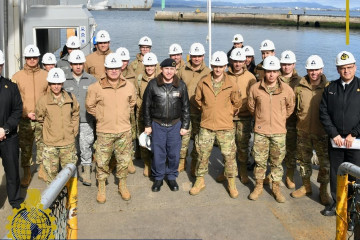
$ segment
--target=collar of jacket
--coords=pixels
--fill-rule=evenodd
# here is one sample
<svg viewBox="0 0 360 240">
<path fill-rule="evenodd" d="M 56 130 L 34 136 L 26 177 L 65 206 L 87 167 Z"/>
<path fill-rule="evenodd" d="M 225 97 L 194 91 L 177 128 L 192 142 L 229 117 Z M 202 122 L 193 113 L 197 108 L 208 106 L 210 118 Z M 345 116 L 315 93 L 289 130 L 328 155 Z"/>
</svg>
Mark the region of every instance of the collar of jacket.
<svg viewBox="0 0 360 240">
<path fill-rule="evenodd" d="M 225 89 L 233 87 L 232 86 L 232 81 L 230 80 L 229 79 L 227 74 L 225 72 L 223 75 L 223 80 L 222 78 L 223 83 L 221 87 L 221 91 Z M 206 76 L 203 77 L 204 81 L 203 79 L 204 84 L 208 85 L 208 87 L 214 91 L 213 87 L 212 78 L 212 72 Z"/>
<path fill-rule="evenodd" d="M 69 53 L 68 53 L 64 55 L 61 59 L 62 60 L 68 61 Z"/>
<path fill-rule="evenodd" d="M 105 88 L 113 88 L 113 87 L 109 82 L 107 77 L 106 76 L 99 81 L 100 86 L 104 89 Z M 125 85 L 126 83 L 126 79 L 124 79 L 120 74 L 120 78 L 119 76 L 120 83 L 117 88 L 119 88 Z"/>
<path fill-rule="evenodd" d="M 312 87 L 310 83 L 309 76 L 308 75 L 304 76 L 300 81 L 299 84 L 310 89 L 312 89 Z M 328 82 L 326 77 L 323 73 L 321 76 L 320 84 L 316 87 L 316 89 L 320 88 L 321 89 L 325 88 Z"/>
<path fill-rule="evenodd" d="M 108 50 L 104 52 L 101 52 L 98 50 L 94 52 L 98 55 L 107 55 L 112 52 L 110 49 L 110 47 Z"/>
<path fill-rule="evenodd" d="M 72 69 L 70 72 L 66 73 L 66 80 L 75 80 L 75 79 L 72 73 Z M 84 72 L 83 70 L 82 75 L 80 79 L 88 79 L 88 78 L 85 74 L 85 70 Z"/>
<path fill-rule="evenodd" d="M 38 64 L 33 68 L 29 67 L 25 62 L 24 66 L 24 70 L 27 72 L 33 73 L 39 71 L 40 71 L 40 65 Z"/>
<path fill-rule="evenodd" d="M 162 73 L 161 73 L 156 77 L 157 85 L 160 86 L 161 86 L 165 84 L 165 82 L 164 82 Z M 177 88 L 179 87 L 179 83 L 180 81 L 178 77 L 176 76 L 178 75 L 174 75 L 172 83 L 173 86 Z"/>
<path fill-rule="evenodd" d="M 139 52 L 136 56 L 137 61 L 142 62 L 141 52 L 140 54 Z"/>
<path fill-rule="evenodd" d="M 122 71 L 121 75 L 125 78 L 134 78 L 135 76 L 134 72 L 130 71 L 129 69 L 129 65 L 127 65 L 127 67 Z"/>
<path fill-rule="evenodd" d="M 195 71 L 194 69 L 191 64 L 191 60 L 189 60 L 186 64 L 185 66 L 187 70 Z M 197 70 L 196 70 L 197 72 L 201 72 L 206 66 L 204 62 L 204 60 L 201 64 L 200 68 Z"/>
<path fill-rule="evenodd" d="M 289 83 L 295 80 L 299 77 L 297 72 L 295 68 L 293 71 L 293 74 L 292 75 L 289 79 L 289 81 L 284 80 L 287 78 L 283 76 L 282 75 L 281 69 L 280 72 L 281 73 L 280 78 L 281 80 L 286 83 Z"/>
<path fill-rule="evenodd" d="M 279 76 L 277 79 L 277 81 L 279 85 L 279 86 L 274 93 L 275 94 L 280 94 L 283 90 L 283 84 L 286 84 L 282 82 Z M 267 92 L 266 89 L 267 88 L 265 83 L 265 79 L 261 80 L 261 82 L 259 86 L 259 88 L 261 88 L 266 92 Z"/>
<path fill-rule="evenodd" d="M 64 104 L 68 103 L 72 103 L 73 101 L 70 97 L 68 93 L 63 89 L 62 88 L 61 92 L 64 97 Z M 54 102 L 53 97 L 52 91 L 50 91 L 52 90 L 48 91 L 47 96 L 47 104 L 50 105 L 56 105 L 58 104 Z"/>
<path fill-rule="evenodd" d="M 235 76 L 239 76 L 243 75 L 247 70 L 248 72 L 246 65 L 245 63 L 243 67 L 242 66 L 243 70 L 240 74 L 235 74 L 233 71 L 232 66 L 229 67 L 227 73 L 227 74 Z"/>
</svg>

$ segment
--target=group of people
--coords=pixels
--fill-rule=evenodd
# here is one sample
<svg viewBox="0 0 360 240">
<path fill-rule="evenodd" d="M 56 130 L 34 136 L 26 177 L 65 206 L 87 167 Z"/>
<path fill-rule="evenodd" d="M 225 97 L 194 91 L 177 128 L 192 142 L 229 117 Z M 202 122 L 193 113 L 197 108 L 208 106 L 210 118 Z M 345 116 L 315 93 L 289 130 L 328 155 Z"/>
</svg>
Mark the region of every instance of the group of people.
<svg viewBox="0 0 360 240">
<path fill-rule="evenodd" d="M 193 43 L 190 48 L 188 61 L 184 62 L 182 47 L 174 42 L 169 48 L 169 57 L 159 63 L 156 55 L 151 52 L 152 40 L 145 35 L 138 43 L 140 51 L 132 62 L 127 48 L 118 48 L 115 53 L 110 50 L 110 34 L 102 29 L 96 36 L 96 51 L 85 57 L 78 38 L 74 36 L 68 38 L 60 61 L 51 53 L 43 54 L 41 70 L 39 62 L 40 52 L 36 46 L 30 45 L 24 49 L 25 64 L 23 69 L 13 75 L 11 81 L 1 76 L 0 85 L 0 152 L 6 173 L 9 202 L 15 208 L 23 201 L 19 194 L 19 186 L 27 187 L 31 182 L 32 146 L 35 139 L 37 154 L 36 162 L 39 166 L 39 177 L 50 183 L 57 175 L 59 168 L 69 163 L 79 164 L 80 179 L 86 187 L 91 185 L 91 165 L 94 157 L 98 190 L 96 199 L 100 203 L 106 203 L 106 180 L 114 168 L 119 179 L 119 192 L 124 200 L 132 199 L 126 183 L 127 175 L 136 171 L 132 161 L 140 157 L 144 162 L 144 176 L 153 178 L 152 191 L 159 192 L 165 179 L 172 191 L 180 190 L 176 180 L 179 173 L 186 170 L 188 150 L 191 138 L 195 141 L 191 154 L 190 172 L 196 179 L 189 193 L 195 196 L 205 189 L 205 176 L 214 142 L 219 145 L 224 161 L 224 170 L 215 180 L 219 182 L 227 181 L 227 190 L 231 198 L 237 198 L 236 176 L 244 184 L 249 183 L 247 167 L 251 132 L 255 133 L 252 154 L 255 160 L 254 177 L 256 184 L 248 198 L 256 201 L 262 193 L 264 184 L 272 184 L 272 194 L 277 202 L 282 203 L 286 200 L 279 187 L 284 173 L 282 165 L 286 166 L 286 187 L 295 190 L 294 175 L 298 161 L 303 185 L 291 193 L 291 197 L 298 198 L 312 194 L 311 176 L 312 172 L 311 157 L 315 149 L 320 163 L 318 178 L 320 185 L 320 202 L 326 207 L 322 214 L 330 216 L 335 214 L 336 192 L 336 170 L 343 161 L 351 162 L 359 166 L 358 155 L 360 151 L 352 148 L 352 143 L 360 133 L 360 109 L 356 107 L 360 86 L 360 81 L 355 75 L 356 69 L 355 58 L 350 52 L 342 51 L 336 56 L 336 65 L 340 78 L 335 81 L 329 82 L 323 72 L 324 63 L 319 55 L 313 55 L 308 58 L 305 65 L 307 73 L 304 77 L 299 76 L 295 68 L 296 56 L 291 50 L 283 51 L 278 59 L 275 55 L 275 44 L 270 40 L 263 40 L 260 49 L 263 61 L 255 66 L 253 47 L 243 45 L 244 39 L 239 33 L 233 37 L 233 46 L 229 52 L 217 51 L 211 57 L 211 69 L 204 64 L 205 49 L 201 43 Z M 21 166 L 24 171 L 24 176 L 20 183 L 18 165 L 19 145 L 21 150 Z M 5 60 L 1 51 L 0 58 L 0 72 Z M 327 191 L 329 181 L 333 201 Z M 331 146 L 331 139 L 337 147 Z M 271 169 L 267 175 L 268 164 Z"/>
</svg>

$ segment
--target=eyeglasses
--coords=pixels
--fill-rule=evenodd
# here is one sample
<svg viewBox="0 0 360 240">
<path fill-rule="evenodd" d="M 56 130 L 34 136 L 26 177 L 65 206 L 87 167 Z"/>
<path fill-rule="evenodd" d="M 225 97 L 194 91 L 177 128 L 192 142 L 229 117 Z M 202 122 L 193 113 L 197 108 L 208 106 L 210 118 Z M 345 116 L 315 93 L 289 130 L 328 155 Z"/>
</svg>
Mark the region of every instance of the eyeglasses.
<svg viewBox="0 0 360 240">
<path fill-rule="evenodd" d="M 38 57 L 25 57 L 26 60 L 30 60 L 33 59 L 34 60 L 40 58 Z"/>
</svg>

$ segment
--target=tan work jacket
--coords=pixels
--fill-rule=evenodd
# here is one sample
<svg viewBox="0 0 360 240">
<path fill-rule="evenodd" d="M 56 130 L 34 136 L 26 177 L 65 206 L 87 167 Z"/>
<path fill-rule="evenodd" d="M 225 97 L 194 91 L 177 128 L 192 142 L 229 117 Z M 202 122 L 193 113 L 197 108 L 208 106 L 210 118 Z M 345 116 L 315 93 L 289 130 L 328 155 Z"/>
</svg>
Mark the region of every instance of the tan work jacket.
<svg viewBox="0 0 360 240">
<path fill-rule="evenodd" d="M 86 61 L 84 67 L 84 71 L 94 76 L 98 81 L 102 78 L 105 73 L 105 67 L 104 65 L 106 56 L 113 51 L 110 50 L 110 49 L 103 53 L 99 52 L 101 51 L 96 51 L 86 56 Z"/>
<path fill-rule="evenodd" d="M 307 75 L 301 79 L 299 85 L 295 89 L 296 102 L 297 116 L 297 123 L 296 127 L 298 131 L 301 131 L 308 134 L 313 134 L 321 137 L 326 135 L 326 133 L 321 122 L 319 118 L 319 109 L 322 96 L 324 89 L 329 83 L 326 78 L 324 74 L 321 77 L 321 81 L 319 85 L 315 86 L 311 85 L 308 75 Z"/>
<path fill-rule="evenodd" d="M 136 77 L 141 74 L 145 71 L 145 67 L 143 63 L 141 62 L 143 61 L 140 53 L 139 52 L 136 56 L 136 59 L 131 62 L 129 66 L 134 72 Z M 156 69 L 159 73 L 160 70 L 161 72 L 159 63 L 156 65 Z"/>
<path fill-rule="evenodd" d="M 236 83 L 240 91 L 241 95 L 241 101 L 242 103 L 238 115 L 234 116 L 234 120 L 239 120 L 239 117 L 250 117 L 251 115 L 247 107 L 247 99 L 250 88 L 255 82 L 256 84 L 256 79 L 254 75 L 250 72 L 247 69 L 245 65 L 243 68 L 243 72 L 240 74 L 234 74 L 232 69 L 230 66 L 227 72 L 229 79 L 230 79 Z"/>
<path fill-rule="evenodd" d="M 135 87 L 132 83 L 120 77 L 120 81 L 117 87 L 113 88 L 108 79 L 105 77 L 99 81 L 89 86 L 86 101 L 86 108 L 88 112 L 96 118 L 96 131 L 103 133 L 121 133 L 131 130 L 130 113 L 133 112 L 136 101 Z"/>
<path fill-rule="evenodd" d="M 124 78 L 134 84 L 135 87 L 136 84 L 136 78 L 135 74 L 132 69 L 128 66 L 122 71 L 122 74 L 123 78 Z"/>
<path fill-rule="evenodd" d="M 238 87 L 236 83 L 229 79 L 228 75 L 224 73 L 223 82 L 220 92 L 216 96 L 213 88 L 212 78 L 212 73 L 210 73 L 201 79 L 198 84 L 196 90 L 195 99 L 198 109 L 201 110 L 201 121 L 200 126 L 204 128 L 209 129 L 214 131 L 219 130 L 230 130 L 234 128 L 233 119 L 234 114 L 241 106 L 241 94 Z"/>
<path fill-rule="evenodd" d="M 43 126 L 43 140 L 46 145 L 53 146 L 65 146 L 74 143 L 79 130 L 79 104 L 75 96 L 72 93 L 72 99 L 69 94 L 62 89 L 62 95 L 64 98 L 64 103 L 61 107 L 54 101 L 54 97 L 52 92 L 50 91 L 44 96 L 41 97 L 36 106 L 36 115 L 38 120 Z"/>
<path fill-rule="evenodd" d="M 278 89 L 272 94 L 269 94 L 266 89 L 267 88 L 265 84 L 264 80 L 256 83 L 250 88 L 248 99 L 248 107 L 250 112 L 254 115 L 255 121 L 254 132 L 262 134 L 284 134 L 287 132 L 286 127 L 286 119 L 293 113 L 295 105 L 295 96 L 293 91 L 290 86 L 284 83 L 278 78 L 277 80 L 279 85 Z"/>
<path fill-rule="evenodd" d="M 35 108 L 36 104 L 40 98 L 40 97 L 44 96 L 47 92 L 48 87 L 47 76 L 48 73 L 44 70 L 40 69 L 39 65 L 34 68 L 30 68 L 26 63 L 23 69 L 15 73 L 12 78 L 12 81 L 17 84 L 20 92 L 23 104 L 23 109 L 22 118 L 29 118 L 26 116 L 30 113 L 35 113 Z"/>
<path fill-rule="evenodd" d="M 263 68 L 263 60 L 261 63 L 257 64 L 254 70 L 254 76 L 255 76 L 257 81 L 261 81 L 263 80 L 265 76 L 265 72 Z"/>
</svg>

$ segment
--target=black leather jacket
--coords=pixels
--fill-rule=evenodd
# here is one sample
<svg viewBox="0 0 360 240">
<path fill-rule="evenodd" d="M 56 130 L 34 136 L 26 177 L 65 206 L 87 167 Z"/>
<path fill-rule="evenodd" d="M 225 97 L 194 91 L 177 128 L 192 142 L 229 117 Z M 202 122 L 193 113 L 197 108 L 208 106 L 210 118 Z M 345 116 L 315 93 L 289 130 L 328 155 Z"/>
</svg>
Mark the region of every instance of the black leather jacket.
<svg viewBox="0 0 360 240">
<path fill-rule="evenodd" d="M 189 107 L 189 99 L 186 84 L 175 75 L 172 84 L 170 88 L 165 85 L 162 74 L 160 74 L 154 79 L 149 82 L 144 94 L 143 101 L 143 111 L 145 127 L 150 127 L 153 120 L 163 126 L 168 127 L 172 126 L 180 120 L 182 124 L 181 128 L 189 129 L 190 120 Z"/>
</svg>

